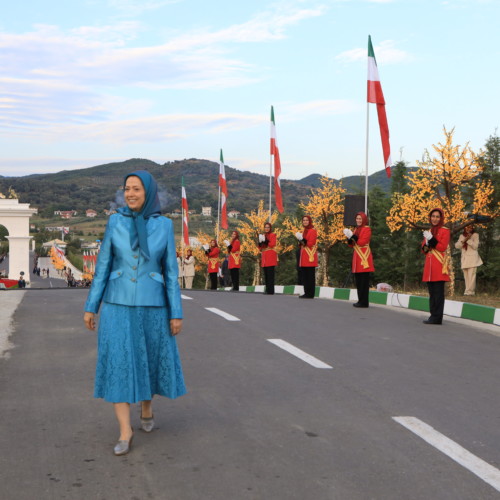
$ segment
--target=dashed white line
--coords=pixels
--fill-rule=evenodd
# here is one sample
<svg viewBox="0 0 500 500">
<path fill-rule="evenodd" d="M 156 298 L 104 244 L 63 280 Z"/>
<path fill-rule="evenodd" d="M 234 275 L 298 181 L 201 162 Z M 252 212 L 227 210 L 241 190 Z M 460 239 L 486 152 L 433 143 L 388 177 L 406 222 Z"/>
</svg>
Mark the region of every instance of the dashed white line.
<svg viewBox="0 0 500 500">
<path fill-rule="evenodd" d="M 268 341 L 286 351 L 314 367 L 322 369 L 332 369 L 332 366 L 325 363 L 287 342 L 281 339 L 267 339 Z"/>
<path fill-rule="evenodd" d="M 391 417 L 397 422 L 452 459 L 476 475 L 495 489 L 500 492 L 500 470 L 494 467 L 473 454 L 458 444 L 437 431 L 432 427 L 415 417 Z"/>
<path fill-rule="evenodd" d="M 240 319 L 234 316 L 219 309 L 211 307 L 210 307 L 205 308 L 205 309 L 218 315 L 222 317 L 228 321 L 240 321 Z"/>
<path fill-rule="evenodd" d="M 191 297 L 181 294 L 181 298 L 184 300 L 193 300 L 192 297 Z"/>
</svg>

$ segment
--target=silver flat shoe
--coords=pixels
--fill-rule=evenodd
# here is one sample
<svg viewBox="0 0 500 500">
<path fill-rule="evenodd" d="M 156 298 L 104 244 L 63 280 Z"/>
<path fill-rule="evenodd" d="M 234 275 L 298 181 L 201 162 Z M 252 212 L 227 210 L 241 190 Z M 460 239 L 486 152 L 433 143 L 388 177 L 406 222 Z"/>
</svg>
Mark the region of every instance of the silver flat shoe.
<svg viewBox="0 0 500 500">
<path fill-rule="evenodd" d="M 133 433 L 130 439 L 131 440 L 119 440 L 115 446 L 114 449 L 114 455 L 119 456 L 127 454 L 131 449 L 132 442 L 133 438 Z"/>
<path fill-rule="evenodd" d="M 140 422 L 141 420 L 141 428 L 144 432 L 151 433 L 154 427 L 154 421 L 153 416 L 148 418 L 143 418 L 141 414 Z"/>
</svg>

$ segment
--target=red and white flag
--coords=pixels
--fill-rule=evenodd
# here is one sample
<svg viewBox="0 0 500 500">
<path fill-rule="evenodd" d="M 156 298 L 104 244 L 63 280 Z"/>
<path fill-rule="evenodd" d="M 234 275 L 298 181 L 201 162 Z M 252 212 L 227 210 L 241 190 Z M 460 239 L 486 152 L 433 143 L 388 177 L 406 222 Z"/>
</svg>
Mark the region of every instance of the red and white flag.
<svg viewBox="0 0 500 500">
<path fill-rule="evenodd" d="M 367 94 L 367 103 L 376 103 L 381 137 L 384 160 L 384 164 L 388 178 L 391 176 L 391 170 L 392 162 L 390 154 L 389 131 L 385 107 L 385 101 L 379 77 L 378 69 L 371 40 L 371 36 L 369 36 L 368 45 L 368 71 Z"/>
<path fill-rule="evenodd" d="M 273 105 L 271 107 L 271 132 L 270 149 L 270 153 L 274 158 L 274 184 L 275 200 L 277 208 L 280 213 L 283 213 L 284 208 L 283 207 L 282 194 L 280 182 L 281 166 L 280 160 L 279 149 L 277 143 L 275 122 Z"/>
<path fill-rule="evenodd" d="M 186 246 L 189 246 L 189 242 L 188 221 L 188 205 L 185 188 L 184 185 L 184 180 L 182 176 L 182 204 L 183 230 L 183 234 L 184 242 Z"/>
<path fill-rule="evenodd" d="M 220 163 L 219 176 L 220 198 L 221 220 L 221 227 L 224 229 L 228 229 L 227 212 L 227 198 L 228 194 L 227 187 L 225 172 L 225 168 L 222 148 L 220 151 Z"/>
</svg>

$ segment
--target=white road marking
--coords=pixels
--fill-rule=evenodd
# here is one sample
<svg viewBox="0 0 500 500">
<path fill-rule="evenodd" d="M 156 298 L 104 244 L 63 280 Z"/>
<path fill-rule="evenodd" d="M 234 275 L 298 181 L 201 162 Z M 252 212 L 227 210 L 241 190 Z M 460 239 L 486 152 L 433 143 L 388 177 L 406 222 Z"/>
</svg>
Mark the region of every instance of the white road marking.
<svg viewBox="0 0 500 500">
<path fill-rule="evenodd" d="M 181 298 L 185 300 L 193 300 L 191 297 L 181 294 Z"/>
<path fill-rule="evenodd" d="M 240 319 L 234 316 L 219 309 L 210 307 L 205 308 L 205 309 L 218 315 L 229 321 L 240 321 Z"/>
<path fill-rule="evenodd" d="M 420 420 L 414 417 L 391 417 L 397 422 L 458 463 L 476 475 L 495 489 L 500 492 L 500 470 L 494 467 L 473 454 L 458 444 L 437 431 L 432 427 Z"/>
<path fill-rule="evenodd" d="M 317 368 L 324 369 L 332 369 L 332 366 L 329 365 L 310 355 L 289 343 L 281 339 L 267 339 L 268 341 L 284 350 L 297 357 L 303 361 Z"/>
</svg>

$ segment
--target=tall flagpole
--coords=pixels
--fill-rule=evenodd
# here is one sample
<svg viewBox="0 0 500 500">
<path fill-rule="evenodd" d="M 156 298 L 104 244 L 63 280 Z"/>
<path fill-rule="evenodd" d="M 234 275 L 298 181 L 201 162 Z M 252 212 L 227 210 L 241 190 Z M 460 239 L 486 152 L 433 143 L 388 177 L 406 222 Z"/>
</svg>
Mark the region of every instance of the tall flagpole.
<svg viewBox="0 0 500 500">
<path fill-rule="evenodd" d="M 271 222 L 272 206 L 272 174 L 273 160 L 273 156 L 274 155 L 270 154 L 270 169 L 269 188 L 269 222 Z"/>
<path fill-rule="evenodd" d="M 366 147 L 365 170 L 365 214 L 369 215 L 368 214 L 367 204 L 368 202 L 368 167 L 369 159 L 368 161 L 369 153 L 369 102 L 367 102 L 367 108 L 366 131 Z"/>
<path fill-rule="evenodd" d="M 181 180 L 182 184 L 181 193 L 181 223 L 182 227 L 181 242 L 181 256 L 180 254 L 181 262 L 181 268 L 182 276 L 184 273 L 184 255 L 185 251 L 184 244 L 184 219 L 186 215 L 185 212 L 183 201 L 184 194 L 182 190 L 184 186 L 184 179 L 182 175 Z M 181 286 L 182 289 L 183 277 L 183 275 L 180 280 Z"/>
<path fill-rule="evenodd" d="M 220 174 L 220 170 L 221 168 L 219 163 L 218 185 L 218 208 L 217 223 L 216 227 L 217 233 L 216 237 L 217 239 L 217 243 L 219 243 L 220 224 L 221 222 L 221 195 Z M 222 158 L 222 148 L 220 152 Z"/>
</svg>

